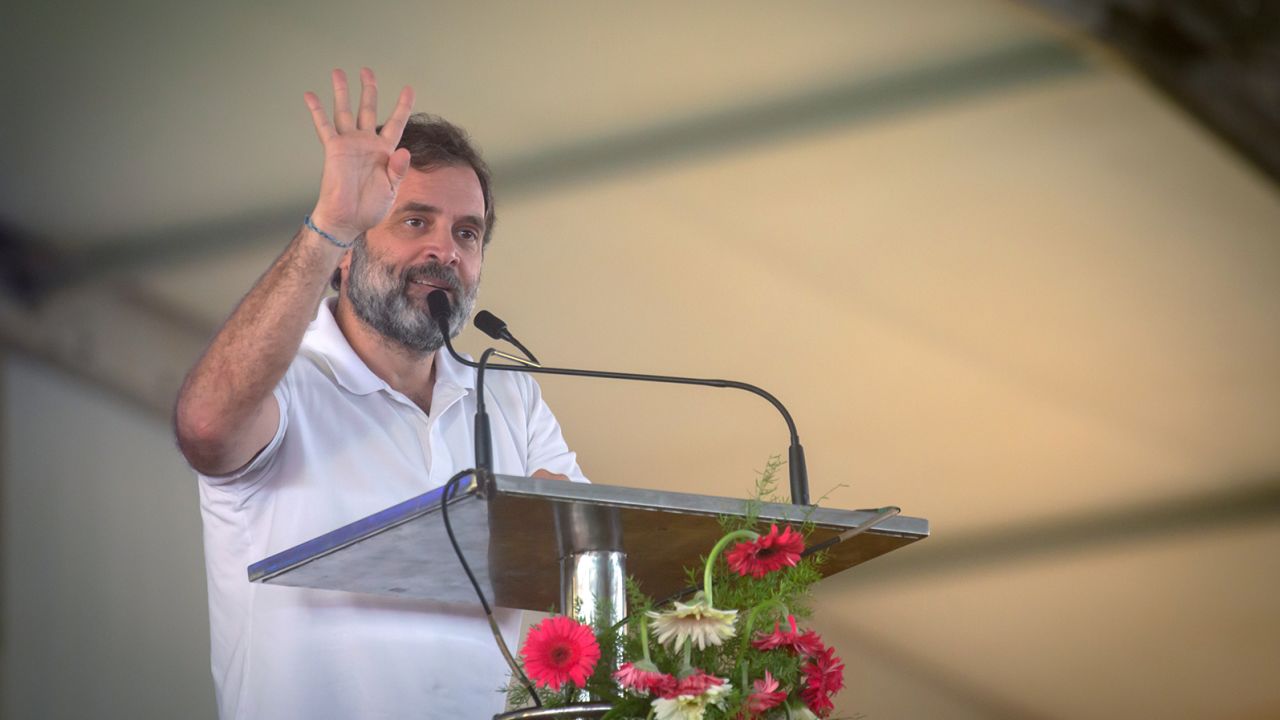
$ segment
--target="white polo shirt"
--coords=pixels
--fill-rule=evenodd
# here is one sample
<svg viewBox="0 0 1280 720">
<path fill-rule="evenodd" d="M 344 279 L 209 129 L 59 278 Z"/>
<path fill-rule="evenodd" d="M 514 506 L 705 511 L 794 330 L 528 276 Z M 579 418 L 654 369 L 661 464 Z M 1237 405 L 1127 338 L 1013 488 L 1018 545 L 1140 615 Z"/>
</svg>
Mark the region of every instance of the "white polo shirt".
<svg viewBox="0 0 1280 720">
<path fill-rule="evenodd" d="M 246 579 L 249 564 L 444 484 L 456 471 L 474 465 L 475 372 L 438 352 L 430 416 L 373 374 L 351 348 L 332 317 L 332 299 L 322 303 L 289 370 L 273 392 L 281 408 L 279 428 L 268 446 L 245 468 L 227 477 L 199 477 L 210 610 L 213 673 L 221 719 L 418 718 L 486 718 L 502 710 L 507 670 L 480 608 L 252 583 Z M 491 420 L 495 470 L 501 474 L 528 475 L 541 467 L 586 482 L 535 382 L 525 373 L 494 372 L 486 376 L 486 406 Z M 518 611 L 497 610 L 499 622 L 514 653 L 521 620 Z"/>
</svg>

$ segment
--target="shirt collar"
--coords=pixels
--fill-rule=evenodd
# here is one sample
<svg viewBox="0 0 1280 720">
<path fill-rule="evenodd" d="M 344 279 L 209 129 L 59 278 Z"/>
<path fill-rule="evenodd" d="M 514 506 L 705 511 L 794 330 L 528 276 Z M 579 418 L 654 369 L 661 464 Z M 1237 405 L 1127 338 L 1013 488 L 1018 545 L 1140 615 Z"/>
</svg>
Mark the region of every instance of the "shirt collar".
<svg viewBox="0 0 1280 720">
<path fill-rule="evenodd" d="M 336 381 L 345 389 L 355 394 L 365 395 L 385 389 L 390 390 L 390 386 L 372 371 L 352 348 L 337 323 L 334 314 L 337 297 L 330 297 L 323 300 L 319 305 L 315 319 L 311 322 L 303 338 L 301 350 L 322 360 L 330 369 Z M 472 369 L 457 362 L 445 350 L 435 353 L 435 384 L 448 383 L 466 390 L 473 390 L 475 386 L 475 374 Z"/>
</svg>

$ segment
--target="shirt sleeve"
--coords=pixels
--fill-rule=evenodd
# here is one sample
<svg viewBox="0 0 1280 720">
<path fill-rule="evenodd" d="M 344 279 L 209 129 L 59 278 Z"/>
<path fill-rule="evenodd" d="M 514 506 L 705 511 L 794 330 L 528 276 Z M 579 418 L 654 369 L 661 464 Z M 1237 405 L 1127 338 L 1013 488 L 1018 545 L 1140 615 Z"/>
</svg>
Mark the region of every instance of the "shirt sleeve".
<svg viewBox="0 0 1280 720">
<path fill-rule="evenodd" d="M 270 473 L 278 450 L 283 441 L 287 427 L 291 394 L 289 387 L 289 380 L 291 372 L 287 372 L 274 389 L 273 394 L 279 409 L 279 417 L 276 431 L 269 443 L 261 450 L 245 465 L 229 474 L 213 476 L 198 474 L 202 481 L 215 486 L 225 486 L 240 482 L 245 482 L 265 477 Z"/>
<path fill-rule="evenodd" d="M 538 383 L 526 373 L 520 377 L 529 383 L 524 396 L 526 403 L 529 454 L 527 467 L 530 473 L 542 469 L 568 476 L 571 481 L 585 483 L 589 482 L 576 461 L 576 453 L 569 449 L 565 441 L 559 424 L 551 410 L 544 400 Z"/>
</svg>

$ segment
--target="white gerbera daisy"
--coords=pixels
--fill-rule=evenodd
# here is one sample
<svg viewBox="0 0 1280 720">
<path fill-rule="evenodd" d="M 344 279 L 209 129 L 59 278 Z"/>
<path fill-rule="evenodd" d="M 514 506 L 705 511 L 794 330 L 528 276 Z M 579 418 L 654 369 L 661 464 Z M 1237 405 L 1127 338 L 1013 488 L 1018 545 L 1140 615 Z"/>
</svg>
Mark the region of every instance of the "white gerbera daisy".
<svg viewBox="0 0 1280 720">
<path fill-rule="evenodd" d="M 651 611 L 647 614 L 652 620 L 658 641 L 677 650 L 687 641 L 693 642 L 700 651 L 710 645 L 719 645 L 736 635 L 734 625 L 738 610 L 720 610 L 713 607 L 707 602 L 703 593 L 699 592 L 689 604 L 674 602 L 674 609 L 662 613 Z"/>
</svg>

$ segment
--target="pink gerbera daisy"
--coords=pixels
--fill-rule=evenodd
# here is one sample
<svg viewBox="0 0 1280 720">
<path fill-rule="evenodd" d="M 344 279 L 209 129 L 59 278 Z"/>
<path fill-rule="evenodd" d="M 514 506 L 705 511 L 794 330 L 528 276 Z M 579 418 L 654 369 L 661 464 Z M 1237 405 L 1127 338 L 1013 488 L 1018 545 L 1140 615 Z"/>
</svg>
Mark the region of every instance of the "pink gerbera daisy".
<svg viewBox="0 0 1280 720">
<path fill-rule="evenodd" d="M 775 630 L 771 633 L 758 633 L 752 643 L 753 647 L 760 650 L 787 649 L 802 655 L 811 656 L 822 652 L 825 648 L 819 636 L 813 631 L 799 632 L 794 615 L 788 615 L 789 630 L 782 629 L 780 623 L 775 623 Z"/>
<path fill-rule="evenodd" d="M 758 537 L 756 540 L 740 542 L 726 553 L 726 561 L 731 569 L 744 576 L 749 575 L 758 578 L 788 566 L 794 566 L 799 560 L 804 549 L 803 537 L 788 526 L 780 533 L 776 524 L 772 524 L 769 533 Z"/>
<path fill-rule="evenodd" d="M 587 626 L 565 616 L 554 616 L 543 621 L 531 629 L 521 652 L 527 674 L 539 686 L 558 691 L 567 682 L 583 688 L 600 657 L 600 649 L 592 630 Z"/>
<path fill-rule="evenodd" d="M 662 698 L 674 698 L 680 696 L 701 696 L 709 690 L 727 684 L 727 680 L 709 674 L 699 669 L 690 675 L 681 679 L 675 684 L 659 691 Z"/>
<path fill-rule="evenodd" d="M 751 717 L 755 717 L 777 706 L 786 699 L 788 693 L 779 690 L 779 683 L 767 669 L 764 678 L 754 681 L 753 690 L 747 698 L 747 711 L 751 713 Z"/>
<path fill-rule="evenodd" d="M 622 688 L 631 690 L 641 694 L 652 692 L 661 693 L 677 685 L 677 681 L 672 675 L 662 672 L 650 661 L 640 660 L 633 663 L 629 662 L 624 664 L 614 673 L 614 677 Z"/>
<path fill-rule="evenodd" d="M 841 659 L 834 655 L 833 648 L 825 648 L 822 652 L 810 658 L 801 668 L 805 678 L 805 686 L 801 691 L 801 697 L 809 708 L 821 717 L 825 717 L 835 708 L 831 698 L 844 687 L 843 671 L 844 665 Z"/>
</svg>

